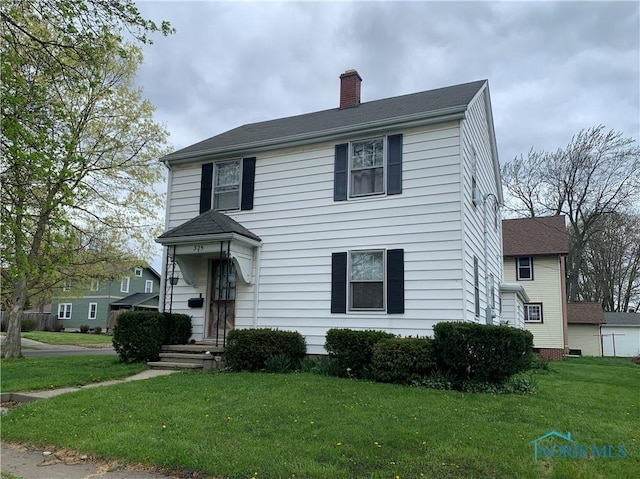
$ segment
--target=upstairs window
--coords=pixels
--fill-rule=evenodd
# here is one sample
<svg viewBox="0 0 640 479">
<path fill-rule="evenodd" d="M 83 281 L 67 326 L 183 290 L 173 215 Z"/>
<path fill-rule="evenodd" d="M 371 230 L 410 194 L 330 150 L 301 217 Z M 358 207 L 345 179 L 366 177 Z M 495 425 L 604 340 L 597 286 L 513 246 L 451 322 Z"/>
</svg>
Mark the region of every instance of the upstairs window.
<svg viewBox="0 0 640 479">
<path fill-rule="evenodd" d="M 518 281 L 525 280 L 533 280 L 533 257 L 517 257 L 516 260 L 516 277 Z"/>
<path fill-rule="evenodd" d="M 240 208 L 241 165 L 240 160 L 231 160 L 229 161 L 223 161 L 215 163 L 213 201 L 215 210 L 236 210 Z"/>
<path fill-rule="evenodd" d="M 146 280 L 145 283 L 145 293 L 152 293 L 153 291 L 153 281 L 151 280 Z"/>
<path fill-rule="evenodd" d="M 98 291 L 99 289 L 99 280 L 95 279 L 93 279 L 91 280 L 90 289 L 92 291 Z"/>
<path fill-rule="evenodd" d="M 350 160 L 350 197 L 384 194 L 385 190 L 384 185 L 384 138 L 377 138 L 351 143 Z"/>
<path fill-rule="evenodd" d="M 137 266 L 134 270 L 135 276 L 138 277 L 142 277 L 143 273 L 143 272 L 142 268 L 138 267 Z"/>
<path fill-rule="evenodd" d="M 130 281 L 130 277 L 123 277 L 121 280 L 121 287 L 120 291 L 124 293 L 128 293 L 129 291 Z"/>
</svg>

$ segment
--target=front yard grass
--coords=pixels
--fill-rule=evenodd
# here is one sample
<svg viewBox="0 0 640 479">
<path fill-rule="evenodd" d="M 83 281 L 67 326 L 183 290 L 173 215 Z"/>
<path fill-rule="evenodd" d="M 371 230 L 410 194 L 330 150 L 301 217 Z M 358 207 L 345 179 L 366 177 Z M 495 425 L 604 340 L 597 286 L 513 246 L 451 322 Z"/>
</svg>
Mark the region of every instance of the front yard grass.
<svg viewBox="0 0 640 479">
<path fill-rule="evenodd" d="M 147 369 L 146 365 L 141 363 L 133 364 L 122 364 L 117 356 L 63 356 L 61 357 L 27 357 L 12 359 L 1 359 L 0 364 L 0 391 L 5 392 L 31 391 L 81 385 L 126 377 Z"/>
<path fill-rule="evenodd" d="M 107 347 L 112 345 L 112 336 L 105 334 L 74 333 L 68 332 L 57 332 L 33 331 L 21 333 L 21 337 L 49 344 L 64 345 L 68 345 L 89 346 L 94 345 L 107 346 Z"/>
<path fill-rule="evenodd" d="M 3 440 L 22 441 L 41 446 L 55 445 L 102 457 L 170 468 L 196 470 L 217 478 L 521 478 L 616 478 L 640 476 L 640 368 L 627 360 L 572 359 L 550 365 L 550 370 L 535 374 L 539 392 L 528 395 L 463 394 L 458 392 L 382 384 L 306 374 L 182 373 L 139 382 L 81 391 L 18 407 L 2 420 Z M 627 458 L 543 458 L 534 461 L 532 440 L 553 430 L 570 435 L 578 444 L 624 446 Z"/>
</svg>

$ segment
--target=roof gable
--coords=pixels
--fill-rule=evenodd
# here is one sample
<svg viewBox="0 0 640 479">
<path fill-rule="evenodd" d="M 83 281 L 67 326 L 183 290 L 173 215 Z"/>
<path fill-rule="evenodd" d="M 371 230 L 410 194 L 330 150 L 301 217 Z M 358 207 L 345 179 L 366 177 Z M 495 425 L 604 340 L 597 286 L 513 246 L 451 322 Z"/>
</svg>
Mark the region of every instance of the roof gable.
<svg viewBox="0 0 640 479">
<path fill-rule="evenodd" d="M 176 227 L 165 232 L 158 238 L 158 242 L 163 243 L 163 240 L 174 238 L 231 234 L 237 234 L 256 241 L 262 241 L 259 237 L 231 218 L 220 212 L 213 210 L 209 210 L 190 220 Z"/>
<path fill-rule="evenodd" d="M 557 216 L 526 218 L 502 220 L 503 244 L 503 256 L 525 256 L 558 255 L 568 254 L 569 248 L 564 215 Z"/>
<path fill-rule="evenodd" d="M 279 142 L 284 143 L 300 137 L 313 136 L 320 137 L 338 128 L 365 126 L 378 122 L 390 122 L 415 116 L 434 116 L 439 113 L 445 114 L 451 110 L 463 111 L 485 84 L 486 80 L 473 82 L 422 92 L 362 103 L 356 107 L 340 109 L 339 108 L 244 125 L 189 146 L 165 156 L 160 160 L 166 162 L 204 155 L 213 151 L 235 150 L 245 145 L 257 145 L 269 142 Z"/>
</svg>

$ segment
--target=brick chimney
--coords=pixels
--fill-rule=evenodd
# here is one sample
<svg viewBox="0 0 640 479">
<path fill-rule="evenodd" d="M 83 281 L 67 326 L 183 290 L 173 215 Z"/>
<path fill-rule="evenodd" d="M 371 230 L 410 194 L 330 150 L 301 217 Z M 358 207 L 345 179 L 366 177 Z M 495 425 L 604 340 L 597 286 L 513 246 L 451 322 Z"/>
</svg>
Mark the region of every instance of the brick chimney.
<svg viewBox="0 0 640 479">
<path fill-rule="evenodd" d="M 361 83 L 362 79 L 356 70 L 351 69 L 340 75 L 341 84 L 340 91 L 340 109 L 350 108 L 360 105 Z"/>
</svg>

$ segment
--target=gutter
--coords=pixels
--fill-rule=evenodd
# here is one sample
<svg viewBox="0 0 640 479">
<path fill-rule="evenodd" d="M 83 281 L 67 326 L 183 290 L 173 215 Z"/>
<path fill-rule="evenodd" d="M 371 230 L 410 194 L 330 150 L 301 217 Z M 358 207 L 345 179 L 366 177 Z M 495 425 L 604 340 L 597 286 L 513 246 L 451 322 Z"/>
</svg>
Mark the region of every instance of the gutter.
<svg viewBox="0 0 640 479">
<path fill-rule="evenodd" d="M 431 124 L 464 119 L 468 105 L 464 105 L 435 111 L 425 114 L 424 112 L 390 119 L 379 120 L 317 131 L 309 132 L 283 137 L 269 139 L 235 145 L 173 155 L 173 153 L 158 160 L 170 169 L 170 165 L 186 163 L 204 157 L 211 159 L 216 157 L 240 155 L 250 151 L 266 151 L 317 143 L 339 138 L 352 133 L 373 133 L 388 130 L 392 128 L 408 128 Z"/>
<path fill-rule="evenodd" d="M 236 233 L 229 234 L 218 234 L 202 235 L 186 236 L 163 238 L 156 238 L 154 241 L 164 246 L 173 245 L 198 244 L 207 242 L 228 241 L 236 241 L 253 246 L 260 246 L 261 242 Z"/>
</svg>

